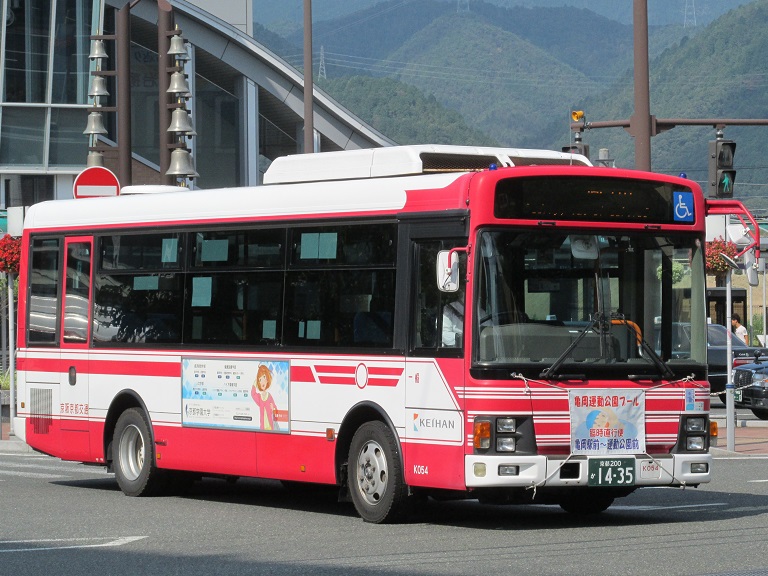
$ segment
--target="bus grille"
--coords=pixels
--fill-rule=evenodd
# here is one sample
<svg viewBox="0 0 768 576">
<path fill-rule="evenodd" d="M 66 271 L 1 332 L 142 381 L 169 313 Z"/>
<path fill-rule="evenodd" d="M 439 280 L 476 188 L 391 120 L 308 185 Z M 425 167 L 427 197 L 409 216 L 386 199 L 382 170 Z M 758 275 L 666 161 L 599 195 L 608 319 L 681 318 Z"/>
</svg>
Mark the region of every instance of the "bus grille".
<svg viewBox="0 0 768 576">
<path fill-rule="evenodd" d="M 48 434 L 52 423 L 52 389 L 44 389 L 30 388 L 30 416 L 33 432 L 40 435 Z"/>
</svg>

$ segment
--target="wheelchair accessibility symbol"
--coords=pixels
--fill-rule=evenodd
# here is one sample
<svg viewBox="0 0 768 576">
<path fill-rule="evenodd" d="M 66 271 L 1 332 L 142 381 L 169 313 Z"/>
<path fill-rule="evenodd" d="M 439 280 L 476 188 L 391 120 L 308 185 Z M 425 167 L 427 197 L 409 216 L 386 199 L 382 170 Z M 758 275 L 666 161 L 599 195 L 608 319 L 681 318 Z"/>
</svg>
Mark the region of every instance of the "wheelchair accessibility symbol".
<svg viewBox="0 0 768 576">
<path fill-rule="evenodd" d="M 694 222 L 694 207 L 693 194 L 690 192 L 673 192 L 674 214 L 674 222 Z"/>
</svg>

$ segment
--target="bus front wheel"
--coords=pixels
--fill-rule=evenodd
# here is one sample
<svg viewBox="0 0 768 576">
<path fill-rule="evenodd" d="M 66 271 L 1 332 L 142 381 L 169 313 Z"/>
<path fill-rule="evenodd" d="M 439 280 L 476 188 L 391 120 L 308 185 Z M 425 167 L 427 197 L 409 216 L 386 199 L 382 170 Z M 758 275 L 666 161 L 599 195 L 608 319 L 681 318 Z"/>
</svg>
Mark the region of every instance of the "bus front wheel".
<svg viewBox="0 0 768 576">
<path fill-rule="evenodd" d="M 133 496 L 145 496 L 154 494 L 160 491 L 162 486 L 162 472 L 156 466 L 149 425 L 142 411 L 136 408 L 130 408 L 121 414 L 116 425 L 113 438 L 113 455 L 115 475 L 119 486 L 126 495 Z"/>
<path fill-rule="evenodd" d="M 401 519 L 407 514 L 408 491 L 404 481 L 398 440 L 388 426 L 379 421 L 372 421 L 364 424 L 357 430 L 351 442 L 348 467 L 349 479 L 349 487 L 351 498 L 358 513 L 366 522 L 379 523 L 393 522 Z"/>
</svg>

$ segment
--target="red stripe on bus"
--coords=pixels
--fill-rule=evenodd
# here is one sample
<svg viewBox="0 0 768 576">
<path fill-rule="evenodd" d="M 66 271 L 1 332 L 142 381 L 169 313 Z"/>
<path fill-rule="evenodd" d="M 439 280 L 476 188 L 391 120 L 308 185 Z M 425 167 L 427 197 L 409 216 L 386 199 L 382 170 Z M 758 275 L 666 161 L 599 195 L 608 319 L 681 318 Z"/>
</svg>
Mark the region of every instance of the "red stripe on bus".
<svg viewBox="0 0 768 576">
<path fill-rule="evenodd" d="M 320 376 L 320 384 L 330 384 L 351 385 L 355 385 L 356 383 L 354 376 L 324 376 Z"/>
<path fill-rule="evenodd" d="M 309 366 L 303 366 L 291 365 L 290 372 L 290 378 L 292 382 L 296 382 L 315 383 L 316 381 L 313 372 Z"/>
<path fill-rule="evenodd" d="M 87 373 L 92 374 L 125 375 L 171 377 L 181 377 L 181 364 L 177 362 L 144 361 L 138 362 L 121 361 L 93 360 L 88 361 L 84 358 L 70 361 L 72 365 L 82 365 L 87 362 Z M 66 370 L 61 367 L 67 365 L 67 360 L 44 358 L 19 358 L 17 362 L 17 369 L 21 371 L 54 372 L 61 372 Z"/>
<path fill-rule="evenodd" d="M 394 376 L 398 378 L 401 376 L 404 370 L 402 367 L 391 368 L 387 368 L 374 366 L 367 366 L 370 375 L 379 376 Z"/>
<path fill-rule="evenodd" d="M 393 387 L 398 385 L 399 379 L 389 378 L 374 378 L 376 377 L 368 379 L 367 385 L 372 386 L 380 386 Z"/>
<path fill-rule="evenodd" d="M 314 367 L 318 375 L 325 374 L 354 374 L 356 370 L 357 366 L 355 365 L 338 365 L 334 366 L 328 365 L 317 365 Z"/>
</svg>

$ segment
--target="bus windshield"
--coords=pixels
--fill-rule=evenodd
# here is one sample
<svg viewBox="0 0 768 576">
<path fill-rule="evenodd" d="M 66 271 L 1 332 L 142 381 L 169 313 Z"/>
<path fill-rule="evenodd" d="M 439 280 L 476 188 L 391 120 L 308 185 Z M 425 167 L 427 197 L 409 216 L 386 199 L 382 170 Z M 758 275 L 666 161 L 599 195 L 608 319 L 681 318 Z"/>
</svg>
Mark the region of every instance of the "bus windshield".
<svg viewBox="0 0 768 576">
<path fill-rule="evenodd" d="M 535 230 L 487 229 L 479 233 L 474 323 L 476 367 L 504 367 L 531 375 L 558 379 L 606 376 L 619 367 L 636 369 L 639 378 L 670 378 L 673 374 L 666 364 L 682 361 L 702 365 L 706 363 L 706 335 L 699 311 L 704 305 L 704 270 L 702 249 L 697 239 L 690 235 L 660 236 L 624 231 L 613 234 Z M 680 323 L 693 324 L 690 355 L 673 354 L 672 327 Z"/>
</svg>

